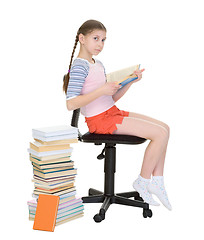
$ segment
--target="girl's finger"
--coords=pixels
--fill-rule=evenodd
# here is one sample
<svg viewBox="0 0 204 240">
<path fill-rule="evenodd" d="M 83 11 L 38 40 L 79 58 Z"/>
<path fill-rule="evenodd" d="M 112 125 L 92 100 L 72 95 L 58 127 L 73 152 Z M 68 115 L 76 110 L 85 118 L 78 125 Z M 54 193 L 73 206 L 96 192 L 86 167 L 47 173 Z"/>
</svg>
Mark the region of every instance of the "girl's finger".
<svg viewBox="0 0 204 240">
<path fill-rule="evenodd" d="M 134 73 L 137 74 L 141 73 L 146 69 L 143 69 L 139 70 L 135 70 Z"/>
</svg>

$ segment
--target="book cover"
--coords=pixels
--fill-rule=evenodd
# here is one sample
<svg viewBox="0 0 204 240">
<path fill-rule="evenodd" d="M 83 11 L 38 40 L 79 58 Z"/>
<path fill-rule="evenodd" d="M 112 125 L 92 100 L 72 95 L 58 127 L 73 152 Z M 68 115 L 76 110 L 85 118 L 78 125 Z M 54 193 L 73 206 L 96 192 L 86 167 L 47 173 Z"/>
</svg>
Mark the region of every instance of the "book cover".
<svg viewBox="0 0 204 240">
<path fill-rule="evenodd" d="M 121 80 L 116 82 L 120 85 L 122 86 L 120 87 L 122 87 L 131 82 L 139 78 L 138 77 L 138 76 L 133 73 L 131 74 L 130 74 Z M 140 65 L 141 64 L 137 65 L 135 70 L 139 70 L 140 69 Z"/>
<path fill-rule="evenodd" d="M 52 195 L 61 196 L 61 195 L 75 191 L 75 187 L 73 187 L 60 191 L 56 192 L 52 194 L 49 195 Z M 33 193 L 36 195 L 42 194 L 42 192 L 37 190 L 38 189 L 34 189 Z M 45 193 L 48 194 L 50 193 Z"/>
<path fill-rule="evenodd" d="M 36 170 L 37 170 L 43 173 L 51 172 L 54 171 L 52 172 L 57 171 L 66 170 L 73 169 L 73 166 L 75 165 L 70 166 L 66 166 L 55 168 L 57 167 L 49 168 L 40 168 L 38 165 L 34 164 L 33 165 L 33 169 Z"/>
<path fill-rule="evenodd" d="M 74 174 L 73 176 L 59 177 L 50 178 L 46 179 L 39 177 L 35 175 L 33 176 L 34 180 L 38 180 L 42 181 L 46 183 L 50 183 L 48 184 L 61 181 L 66 180 L 74 180 L 75 178 Z"/>
<path fill-rule="evenodd" d="M 78 133 L 68 134 L 64 135 L 50 136 L 42 136 L 35 133 L 32 134 L 32 135 L 34 139 L 36 139 L 40 140 L 44 142 L 51 142 L 55 141 L 66 140 L 70 139 L 70 140 L 74 139 L 78 139 Z"/>
<path fill-rule="evenodd" d="M 33 227 L 33 229 L 37 230 L 50 231 L 54 231 L 55 226 L 59 202 L 59 196 L 42 194 L 39 194 L 34 222 Z"/>
<path fill-rule="evenodd" d="M 62 150 L 70 148 L 70 144 L 60 144 L 46 145 L 41 143 L 37 141 L 33 141 L 35 142 L 30 142 L 30 148 L 34 150 L 39 152 L 48 151 Z"/>
<path fill-rule="evenodd" d="M 45 173 L 39 170 L 35 169 L 33 169 L 34 175 L 36 175 L 46 179 L 48 178 L 64 176 L 76 175 L 77 174 L 77 170 L 76 168 L 72 168 L 70 169 L 69 169 L 54 171 L 47 172 Z"/>
<path fill-rule="evenodd" d="M 33 139 L 38 142 L 39 142 L 44 145 L 48 145 L 63 144 L 78 143 L 78 139 L 76 138 L 73 138 L 69 139 L 65 139 L 61 140 L 51 141 L 48 142 L 42 141 L 38 139 Z"/>
<path fill-rule="evenodd" d="M 130 82 L 136 80 L 138 77 L 133 73 L 134 71 L 139 69 L 140 67 L 140 63 L 139 65 L 135 65 L 130 67 L 118 70 L 114 72 L 109 73 L 106 77 L 108 82 L 114 82 L 118 83 L 122 87 L 129 83 Z"/>
<path fill-rule="evenodd" d="M 74 183 L 69 183 L 71 184 L 68 184 L 64 186 L 51 189 L 45 189 L 43 185 L 42 187 L 40 186 L 36 187 L 36 185 L 34 191 L 40 192 L 45 194 L 48 193 L 46 194 L 51 194 L 58 193 L 58 192 L 66 190 L 74 187 Z"/>
<path fill-rule="evenodd" d="M 83 215 L 83 212 L 74 214 L 71 216 L 63 220 L 63 219 L 57 222 L 56 221 L 56 226 L 70 221 L 77 219 L 81 217 L 83 217 L 84 213 Z"/>
<path fill-rule="evenodd" d="M 33 155 L 37 157 L 38 159 L 38 157 L 49 156 L 60 154 L 67 153 L 65 154 L 72 153 L 73 148 L 66 149 L 62 150 L 49 151 L 43 152 L 38 152 L 30 148 L 28 148 L 28 152 Z"/>
<path fill-rule="evenodd" d="M 119 86 L 120 84 L 121 86 L 122 87 L 131 82 L 139 78 L 135 75 L 130 75 L 128 76 L 124 79 L 123 80 L 118 82 Z"/>
<path fill-rule="evenodd" d="M 58 183 L 48 184 L 41 181 L 31 180 L 34 181 L 34 185 L 35 187 L 39 187 L 45 189 L 51 189 L 49 190 L 54 189 L 58 187 L 61 187 L 66 186 L 70 184 L 74 184 L 74 180 L 68 181 L 64 181 L 63 183 L 63 181 Z"/>
<path fill-rule="evenodd" d="M 47 137 L 52 136 L 56 136 L 70 134 L 78 134 L 78 129 L 75 127 L 70 126 L 66 125 L 61 125 L 63 126 L 54 126 L 38 128 L 32 129 L 32 133 L 40 136 Z"/>
<path fill-rule="evenodd" d="M 36 168 L 43 169 L 54 169 L 52 168 L 58 169 L 64 167 L 73 167 L 74 165 L 73 161 L 59 162 L 53 163 L 43 164 L 39 164 L 33 161 L 31 161 L 32 165 L 36 167 Z"/>
<path fill-rule="evenodd" d="M 60 200 L 59 202 L 57 215 L 56 220 L 56 224 L 54 225 L 58 225 L 59 222 L 64 222 L 64 220 L 66 220 L 70 219 L 70 221 L 73 216 L 83 215 L 83 213 L 84 207 L 81 199 L 75 199 L 72 197 L 70 197 L 65 200 L 66 201 Z M 34 220 L 36 212 L 37 203 L 36 199 L 32 200 L 27 202 L 29 210 L 29 220 Z"/>
<path fill-rule="evenodd" d="M 60 197 L 60 202 L 65 199 L 69 197 L 72 197 L 76 195 L 76 191 L 74 188 L 74 190 L 67 192 L 64 193 L 60 195 L 53 194 Z M 33 192 L 32 197 L 36 199 L 38 198 L 38 194 L 34 194 Z"/>
<path fill-rule="evenodd" d="M 34 162 L 42 164 L 47 163 L 61 162 L 65 161 L 70 160 L 71 153 L 64 153 L 62 154 L 52 155 L 40 157 L 38 157 L 34 155 L 30 154 L 30 160 L 32 160 Z"/>
</svg>

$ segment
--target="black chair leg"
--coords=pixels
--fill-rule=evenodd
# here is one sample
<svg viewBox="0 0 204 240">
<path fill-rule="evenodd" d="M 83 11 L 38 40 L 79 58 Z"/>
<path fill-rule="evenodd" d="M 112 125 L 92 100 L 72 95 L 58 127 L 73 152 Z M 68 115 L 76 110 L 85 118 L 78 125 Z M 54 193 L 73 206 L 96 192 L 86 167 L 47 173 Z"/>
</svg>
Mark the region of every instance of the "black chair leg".
<svg viewBox="0 0 204 240">
<path fill-rule="evenodd" d="M 143 217 L 145 218 L 149 217 L 150 219 L 152 216 L 152 212 L 150 208 L 149 210 L 149 204 L 144 202 L 142 198 L 139 197 L 137 192 L 129 192 L 124 193 L 115 194 L 112 196 L 106 196 L 105 194 L 93 195 L 85 197 L 82 197 L 83 203 L 103 203 L 100 209 L 99 213 L 94 216 L 94 221 L 99 223 L 100 222 L 105 219 L 105 214 L 109 207 L 112 203 L 130 206 L 136 207 L 143 208 Z M 135 200 L 129 199 L 131 197 L 137 198 L 140 200 Z M 95 190 L 94 192 L 97 193 L 102 193 L 99 191 L 94 189 Z M 92 188 L 91 193 L 93 193 L 93 191 L 93 189 Z"/>
<path fill-rule="evenodd" d="M 105 215 L 107 210 L 112 203 L 125 205 L 143 208 L 143 218 L 152 217 L 152 212 L 149 208 L 149 204 L 145 203 L 141 197 L 140 197 L 138 192 L 134 191 L 130 192 L 126 192 L 115 194 L 114 191 L 114 182 L 115 168 L 116 150 L 113 144 L 106 144 L 105 151 L 105 159 L 104 170 L 105 174 L 104 189 L 104 193 L 98 190 L 91 188 L 89 190 L 89 196 L 83 197 L 82 198 L 83 202 L 86 203 L 103 203 L 98 214 L 97 213 L 94 217 L 95 222 L 100 222 L 105 219 Z M 132 198 L 133 196 L 134 200 L 129 198 Z"/>
<path fill-rule="evenodd" d="M 149 209 L 149 204 L 147 203 L 145 203 L 141 201 L 129 199 L 128 198 L 116 195 L 115 198 L 115 203 L 129 206 L 139 207 L 145 209 Z"/>
<path fill-rule="evenodd" d="M 138 192 L 134 191 L 130 192 L 117 193 L 117 196 L 123 196 L 121 197 L 131 198 L 132 197 L 136 200 L 142 201 L 143 202 L 144 201 L 140 196 Z"/>
<path fill-rule="evenodd" d="M 94 219 L 95 222 L 100 222 L 105 219 L 105 214 L 111 203 L 111 197 L 105 197 L 104 201 L 100 209 L 99 213 L 95 215 L 93 219 Z"/>
<path fill-rule="evenodd" d="M 92 188 L 90 188 L 89 191 L 89 196 L 94 195 L 101 195 L 104 193 L 100 191 Z"/>
<path fill-rule="evenodd" d="M 117 193 L 118 196 L 120 196 L 128 198 L 134 197 L 135 198 L 139 197 L 139 193 L 135 191 L 131 191 L 133 192 L 129 192 Z"/>
<path fill-rule="evenodd" d="M 102 203 L 104 201 L 105 197 L 104 195 L 95 195 L 91 196 L 83 197 L 82 198 L 83 203 Z"/>
</svg>

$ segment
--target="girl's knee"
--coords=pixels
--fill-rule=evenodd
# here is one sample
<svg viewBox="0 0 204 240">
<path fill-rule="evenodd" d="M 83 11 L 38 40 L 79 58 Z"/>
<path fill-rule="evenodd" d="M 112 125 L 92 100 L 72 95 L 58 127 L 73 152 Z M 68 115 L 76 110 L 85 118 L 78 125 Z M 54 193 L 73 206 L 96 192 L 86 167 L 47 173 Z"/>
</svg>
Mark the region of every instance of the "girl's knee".
<svg viewBox="0 0 204 240">
<path fill-rule="evenodd" d="M 159 140 L 163 142 L 163 143 L 167 143 L 169 139 L 170 129 L 168 125 L 164 126 L 166 127 L 161 127 L 158 131 L 158 137 L 157 135 L 158 139 Z"/>
<path fill-rule="evenodd" d="M 167 133 L 168 139 L 170 135 L 170 127 L 166 124 L 164 124 L 164 127 Z"/>
<path fill-rule="evenodd" d="M 157 135 L 156 137 L 160 139 L 168 140 L 170 135 L 170 128 L 166 123 L 162 122 L 159 123 L 161 124 L 158 124 L 159 129 L 158 127 L 157 131 Z"/>
<path fill-rule="evenodd" d="M 162 122 L 161 121 L 161 125 L 164 129 L 165 128 L 166 131 L 169 137 L 170 134 L 170 128 L 166 123 Z"/>
</svg>

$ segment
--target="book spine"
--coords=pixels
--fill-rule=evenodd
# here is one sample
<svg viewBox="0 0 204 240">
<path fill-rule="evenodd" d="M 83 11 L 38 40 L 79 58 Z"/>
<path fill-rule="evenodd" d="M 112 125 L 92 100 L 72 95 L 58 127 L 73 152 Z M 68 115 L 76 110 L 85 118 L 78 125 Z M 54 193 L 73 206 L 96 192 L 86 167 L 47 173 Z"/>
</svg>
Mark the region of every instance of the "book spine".
<svg viewBox="0 0 204 240">
<path fill-rule="evenodd" d="M 53 222 L 52 231 L 54 231 L 56 223 L 57 216 L 59 203 L 60 198 L 58 196 L 58 202 L 56 206 L 55 213 L 55 217 Z"/>
</svg>

